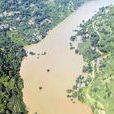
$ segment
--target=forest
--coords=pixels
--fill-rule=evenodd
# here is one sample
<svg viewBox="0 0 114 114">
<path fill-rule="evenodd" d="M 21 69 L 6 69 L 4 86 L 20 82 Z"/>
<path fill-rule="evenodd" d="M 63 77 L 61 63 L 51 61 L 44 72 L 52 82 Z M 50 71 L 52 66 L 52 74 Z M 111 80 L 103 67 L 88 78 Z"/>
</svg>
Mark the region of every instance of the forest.
<svg viewBox="0 0 114 114">
<path fill-rule="evenodd" d="M 11 42 L 11 38 L 7 36 L 7 31 L 0 33 L 0 114 L 27 114 L 27 113 L 24 102 L 23 101 L 23 95 L 22 90 L 24 86 L 23 85 L 23 81 L 19 74 L 21 62 L 24 56 L 26 56 L 26 53 L 22 46 L 17 44 L 12 41 Z"/>
<path fill-rule="evenodd" d="M 85 0 L 1 0 L 0 3 L 0 23 L 2 24 L 6 24 L 6 23 L 10 26 L 10 30 L 8 33 L 8 34 L 12 39 L 15 42 L 24 45 L 26 45 L 39 42 L 42 39 L 48 34 L 46 33 L 64 19 L 81 5 Z"/>
<path fill-rule="evenodd" d="M 109 6 L 111 7 L 106 7 L 100 8 L 99 12 L 94 16 L 86 22 L 83 21 L 80 25 L 80 30 L 76 30 L 76 36 L 81 36 L 82 37 L 82 41 L 79 45 L 79 54 L 83 55 L 84 60 L 85 62 L 82 71 L 83 73 L 79 75 L 77 79 L 76 78 L 76 83 L 73 87 L 73 88 L 67 90 L 69 99 L 70 98 L 78 98 L 80 101 L 89 105 L 94 113 L 95 114 L 114 114 L 114 66 L 114 23 L 113 25 L 114 17 L 114 6 Z M 75 39 L 76 41 L 76 37 L 75 36 Z"/>
</svg>

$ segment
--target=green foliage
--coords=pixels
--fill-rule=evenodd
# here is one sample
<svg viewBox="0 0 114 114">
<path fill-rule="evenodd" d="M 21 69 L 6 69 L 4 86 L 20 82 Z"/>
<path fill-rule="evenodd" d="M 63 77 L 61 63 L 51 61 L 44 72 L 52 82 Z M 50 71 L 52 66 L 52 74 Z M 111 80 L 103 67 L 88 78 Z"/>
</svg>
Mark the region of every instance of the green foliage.
<svg viewBox="0 0 114 114">
<path fill-rule="evenodd" d="M 76 36 L 74 35 L 75 36 L 71 36 L 70 40 L 72 41 L 76 40 Z"/>
<path fill-rule="evenodd" d="M 82 70 L 83 72 L 92 73 L 93 69 L 90 63 L 86 66 L 84 65 Z"/>
<path fill-rule="evenodd" d="M 92 48 L 89 40 L 87 40 L 87 41 L 80 44 L 79 43 L 80 52 L 83 56 L 85 61 L 89 61 L 88 62 L 93 60 L 99 57 L 100 55 L 100 53 L 96 52 L 96 50 Z"/>
<path fill-rule="evenodd" d="M 73 95 L 75 95 L 73 93 L 76 92 L 76 96 L 72 96 L 72 97 L 77 97 L 80 101 L 88 104 L 91 108 L 94 113 L 95 114 L 103 114 L 101 113 L 110 114 L 114 114 L 114 68 L 114 23 L 113 25 L 114 17 L 114 6 L 109 6 L 111 7 L 101 8 L 100 10 L 93 18 L 86 22 L 81 25 L 81 29 L 82 30 L 78 31 L 78 35 L 82 35 L 83 41 L 80 45 L 79 43 L 80 51 L 80 53 L 83 55 L 84 59 L 88 65 L 84 66 L 83 68 L 83 72 L 88 72 L 88 76 L 89 75 L 86 79 L 86 77 L 83 78 L 79 76 L 76 80 L 76 83 L 75 88 L 72 89 L 72 94 Z M 95 75 L 95 77 L 91 76 L 92 74 L 91 75 L 92 71 Z M 95 64 L 93 68 L 92 66 L 94 61 Z M 103 63 L 102 64 L 102 65 L 99 64 Z M 84 37 L 87 36 L 89 37 Z M 98 62 L 101 61 L 103 62 Z M 94 73 L 93 71 L 94 69 Z"/>
<path fill-rule="evenodd" d="M 54 1 L 46 0 L 7 0 L 1 0 L 0 3 L 0 23 L 6 23 L 10 25 L 10 30 L 8 35 L 12 38 L 13 41 L 20 44 L 25 45 L 38 42 L 46 36 L 48 31 L 58 24 L 82 4 L 85 0 L 52 0 Z"/>
<path fill-rule="evenodd" d="M 20 66 L 22 59 L 26 54 L 25 51 L 22 46 L 18 45 L 11 41 L 11 38 L 8 37 L 2 33 L 0 33 L 0 113 L 3 114 L 17 114 L 15 113 L 27 114 L 26 108 L 24 103 L 23 102 L 23 97 L 22 93 L 23 85 L 23 81 L 20 76 L 19 74 Z"/>
<path fill-rule="evenodd" d="M 96 47 L 98 43 L 99 39 L 96 33 L 92 33 L 90 39 L 91 45 L 94 47 Z"/>
</svg>

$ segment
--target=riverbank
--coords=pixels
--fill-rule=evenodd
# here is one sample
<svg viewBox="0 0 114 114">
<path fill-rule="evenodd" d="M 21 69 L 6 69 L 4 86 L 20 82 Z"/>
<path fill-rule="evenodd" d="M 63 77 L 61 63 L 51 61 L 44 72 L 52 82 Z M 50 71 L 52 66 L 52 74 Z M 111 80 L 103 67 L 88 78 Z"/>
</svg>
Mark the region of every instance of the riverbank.
<svg viewBox="0 0 114 114">
<path fill-rule="evenodd" d="M 10 39 L 7 34 L 8 30 L 5 29 L 7 28 L 1 27 L 0 30 L 0 113 L 3 114 L 12 114 L 21 113 L 26 114 L 28 113 L 26 109 L 26 107 L 23 101 L 23 96 L 22 92 L 23 86 L 23 81 L 20 75 L 19 70 L 20 72 L 21 61 L 22 61 L 24 56 L 26 56 L 26 52 L 25 51 L 21 45 L 17 45 L 17 44 L 11 41 L 11 37 Z"/>
<path fill-rule="evenodd" d="M 81 30 L 79 31 L 78 32 L 79 35 L 82 35 L 82 41 L 84 41 L 80 44 L 79 45 L 80 49 L 79 51 L 83 56 L 84 60 L 86 64 L 84 65 L 83 70 L 84 73 L 77 78 L 76 81 L 77 82 L 73 87 L 73 89 L 69 90 L 68 89 L 69 95 L 67 95 L 71 98 L 78 98 L 80 101 L 89 105 L 94 113 L 95 114 L 113 114 L 114 112 L 114 108 L 113 110 L 114 104 L 113 106 L 114 96 L 114 92 L 113 94 L 114 88 L 114 68 L 113 70 L 114 63 L 112 59 L 113 59 L 114 55 L 114 46 L 113 48 L 114 43 L 113 41 L 114 37 L 113 28 L 114 30 L 114 25 L 112 24 L 114 19 L 113 10 L 114 12 L 114 6 L 109 6 L 111 7 L 104 7 L 100 9 L 100 10 L 93 18 L 86 22 L 81 25 Z M 89 77 L 85 77 L 85 72 L 88 76 Z"/>
<path fill-rule="evenodd" d="M 8 31 L 8 35 L 11 37 L 12 41 L 18 44 L 23 45 L 29 45 L 35 43 L 37 43 L 43 39 L 47 35 L 48 31 L 55 27 L 57 25 L 73 12 L 87 0 L 81 0 L 77 1 L 73 0 L 52 0 L 53 1 L 47 0 L 42 0 L 32 1 L 34 0 L 28 1 L 18 1 L 6 2 L 3 0 L 1 0 L 0 5 L 0 15 L 1 23 L 7 23 L 7 25 L 10 25 L 10 31 Z"/>
</svg>

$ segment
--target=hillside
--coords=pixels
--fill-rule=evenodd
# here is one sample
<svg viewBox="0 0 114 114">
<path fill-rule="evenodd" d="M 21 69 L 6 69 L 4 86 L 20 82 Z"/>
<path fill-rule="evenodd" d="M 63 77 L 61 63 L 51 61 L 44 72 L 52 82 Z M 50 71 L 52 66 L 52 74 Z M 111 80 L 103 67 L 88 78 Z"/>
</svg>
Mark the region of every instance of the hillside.
<svg viewBox="0 0 114 114">
<path fill-rule="evenodd" d="M 12 39 L 14 42 L 26 45 L 27 44 L 35 43 L 39 41 L 47 35 L 47 32 L 64 19 L 72 12 L 78 8 L 85 0 L 1 0 L 0 3 L 0 23 L 2 24 L 6 24 L 6 23 L 10 26 L 10 30 L 8 34 Z"/>
<path fill-rule="evenodd" d="M 76 85 L 73 86 L 73 89 L 67 91 L 69 92 L 68 97 L 73 98 L 78 98 L 80 101 L 85 103 L 89 105 L 94 113 L 95 114 L 114 114 L 114 67 L 114 23 L 113 25 L 114 17 L 114 6 L 110 6 L 110 7 L 101 8 L 99 12 L 91 19 L 86 22 L 84 22 L 81 24 L 80 25 L 80 30 L 76 30 L 76 36 L 81 36 L 82 38 L 82 43 L 79 43 L 79 53 L 82 54 L 85 62 L 85 64 L 83 67 L 83 72 L 76 80 Z M 75 36 L 75 40 L 77 39 Z"/>
</svg>

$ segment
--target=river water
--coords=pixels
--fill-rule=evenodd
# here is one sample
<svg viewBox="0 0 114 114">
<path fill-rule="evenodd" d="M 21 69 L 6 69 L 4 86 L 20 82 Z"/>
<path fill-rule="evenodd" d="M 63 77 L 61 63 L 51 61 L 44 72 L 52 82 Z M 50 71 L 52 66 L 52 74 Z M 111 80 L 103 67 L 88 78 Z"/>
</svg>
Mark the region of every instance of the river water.
<svg viewBox="0 0 114 114">
<path fill-rule="evenodd" d="M 93 16 L 100 7 L 111 4 L 114 0 L 95 0 L 87 2 L 79 8 L 62 22 L 52 30 L 50 31 L 49 32 L 45 39 L 40 42 L 40 43 L 25 47 L 25 48 L 28 52 L 32 51 L 36 53 L 36 55 L 29 55 L 23 60 L 20 73 L 22 77 L 24 80 L 24 87 L 23 91 L 24 97 L 24 101 L 26 104 L 29 111 L 29 114 L 33 114 L 38 111 L 38 114 L 92 114 L 91 109 L 87 106 L 86 105 L 81 103 L 77 100 L 73 104 L 70 99 L 67 98 L 66 90 L 72 87 L 75 83 L 76 76 L 78 76 L 81 72 L 82 67 L 83 63 L 83 59 L 81 55 L 76 55 L 73 50 L 72 52 L 70 49 L 69 44 L 70 40 L 69 40 L 71 35 L 73 34 L 73 30 L 83 21 L 81 20 L 87 20 Z M 43 55 L 44 52 L 46 52 L 46 55 Z"/>
</svg>

